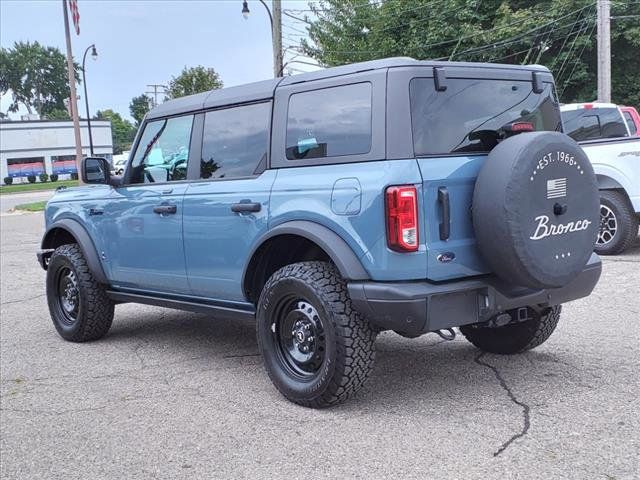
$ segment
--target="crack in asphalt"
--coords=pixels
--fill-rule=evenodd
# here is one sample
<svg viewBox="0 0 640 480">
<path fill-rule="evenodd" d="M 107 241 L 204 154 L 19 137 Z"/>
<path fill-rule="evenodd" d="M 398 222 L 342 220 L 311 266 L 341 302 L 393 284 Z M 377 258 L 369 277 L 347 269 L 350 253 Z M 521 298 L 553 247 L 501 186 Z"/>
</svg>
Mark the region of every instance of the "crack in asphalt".
<svg viewBox="0 0 640 480">
<path fill-rule="evenodd" d="M 257 353 L 253 354 L 240 354 L 226 355 L 222 357 L 224 358 L 234 358 L 251 357 L 255 357 L 260 356 L 260 353 Z"/>
<path fill-rule="evenodd" d="M 102 406 L 83 408 L 79 408 L 69 409 L 58 411 L 52 411 L 37 409 L 23 409 L 5 408 L 1 408 L 0 411 L 5 412 L 25 413 L 32 414 L 40 414 L 47 415 L 60 416 L 68 414 L 73 414 L 87 412 L 97 412 L 105 409 L 110 405 L 102 405 Z"/>
<path fill-rule="evenodd" d="M 11 304 L 20 303 L 36 299 L 45 296 L 45 293 L 23 299 L 7 301 L 5 302 L 1 302 L 0 305 L 4 305 Z"/>
<path fill-rule="evenodd" d="M 494 458 L 503 453 L 516 439 L 523 437 L 528 433 L 530 426 L 530 406 L 525 403 L 518 400 L 515 396 L 498 369 L 494 366 L 481 360 L 481 358 L 485 355 L 484 351 L 474 358 L 474 362 L 480 365 L 488 368 L 492 370 L 501 387 L 505 390 L 510 400 L 515 404 L 522 408 L 523 420 L 523 426 L 522 431 L 514 435 L 500 446 L 493 454 Z"/>
</svg>

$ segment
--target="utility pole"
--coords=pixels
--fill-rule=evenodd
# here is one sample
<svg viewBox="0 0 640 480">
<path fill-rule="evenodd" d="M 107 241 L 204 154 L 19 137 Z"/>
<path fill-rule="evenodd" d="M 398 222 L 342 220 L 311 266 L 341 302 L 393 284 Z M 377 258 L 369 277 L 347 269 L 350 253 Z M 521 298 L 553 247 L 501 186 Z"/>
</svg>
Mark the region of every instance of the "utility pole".
<svg viewBox="0 0 640 480">
<path fill-rule="evenodd" d="M 598 65 L 597 70 L 597 101 L 611 103 L 611 53 L 610 30 L 610 0 L 597 0 L 597 61 Z"/>
<path fill-rule="evenodd" d="M 273 16 L 272 34 L 273 48 L 274 78 L 281 77 L 283 74 L 283 64 L 282 41 L 282 17 L 281 0 L 272 0 Z"/>
<path fill-rule="evenodd" d="M 81 182 L 82 176 L 80 175 L 82 158 L 83 156 L 77 102 L 75 71 L 70 37 L 69 22 L 67 8 L 67 0 L 62 0 L 66 41 L 67 58 L 68 78 L 70 89 L 69 107 L 71 111 L 72 120 L 73 120 L 76 149 L 76 162 L 79 181 Z"/>
<path fill-rule="evenodd" d="M 145 92 L 145 93 L 149 95 L 153 95 L 153 107 L 155 108 L 158 104 L 158 94 L 161 93 L 166 93 L 167 86 L 160 84 L 149 84 L 146 86 L 153 89 L 153 91 Z M 159 91 L 159 89 L 162 89 L 162 92 Z"/>
</svg>

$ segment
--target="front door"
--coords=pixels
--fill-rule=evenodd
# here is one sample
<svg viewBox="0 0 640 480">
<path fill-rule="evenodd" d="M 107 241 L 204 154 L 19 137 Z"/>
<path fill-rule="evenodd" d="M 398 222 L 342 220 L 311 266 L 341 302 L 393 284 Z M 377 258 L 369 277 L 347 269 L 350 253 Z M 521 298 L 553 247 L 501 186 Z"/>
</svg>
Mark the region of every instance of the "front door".
<svg viewBox="0 0 640 480">
<path fill-rule="evenodd" d="M 257 238 L 267 231 L 270 192 L 276 176 L 276 170 L 266 170 L 271 112 L 271 101 L 209 111 L 205 114 L 200 171 L 200 180 L 190 183 L 184 197 L 184 241 L 187 272 L 193 295 L 215 300 L 243 302 L 244 297 L 241 284 L 243 271 L 248 256 Z"/>
<path fill-rule="evenodd" d="M 193 120 L 193 114 L 151 121 L 146 124 L 126 175 L 126 185 L 116 189 L 104 210 L 104 246 L 103 257 L 114 287 L 149 291 L 153 292 L 190 293 L 186 274 L 182 233 L 183 197 L 188 186 L 187 175 Z"/>
</svg>

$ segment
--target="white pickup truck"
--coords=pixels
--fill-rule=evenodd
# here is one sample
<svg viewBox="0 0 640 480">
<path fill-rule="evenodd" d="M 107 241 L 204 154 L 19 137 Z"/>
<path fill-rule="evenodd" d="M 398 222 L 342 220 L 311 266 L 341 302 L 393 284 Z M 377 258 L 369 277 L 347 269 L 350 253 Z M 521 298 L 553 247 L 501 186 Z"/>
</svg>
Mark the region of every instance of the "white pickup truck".
<svg viewBox="0 0 640 480">
<path fill-rule="evenodd" d="M 633 244 L 637 238 L 640 215 L 640 136 L 632 137 L 620 109 L 615 104 L 601 103 L 561 105 L 561 109 L 564 131 L 581 145 L 593 165 L 599 185 L 601 200 L 601 217 L 600 230 L 595 249 L 597 253 L 605 255 L 619 254 Z"/>
</svg>

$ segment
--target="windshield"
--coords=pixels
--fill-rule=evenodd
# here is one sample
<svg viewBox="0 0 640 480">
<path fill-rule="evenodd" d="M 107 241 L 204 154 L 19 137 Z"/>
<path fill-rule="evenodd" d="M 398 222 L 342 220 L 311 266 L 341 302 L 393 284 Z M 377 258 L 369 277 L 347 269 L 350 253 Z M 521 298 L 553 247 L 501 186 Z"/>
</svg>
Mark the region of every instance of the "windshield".
<svg viewBox="0 0 640 480">
<path fill-rule="evenodd" d="M 531 82 L 525 81 L 482 79 L 447 79 L 447 90 L 437 92 L 432 78 L 414 78 L 410 84 L 410 92 L 413 138 L 415 152 L 416 156 L 446 154 L 467 152 L 472 153 L 487 153 L 503 139 L 520 131 L 561 131 L 562 127 L 559 110 L 551 83 L 545 83 L 543 92 L 539 94 L 533 92 Z"/>
</svg>

